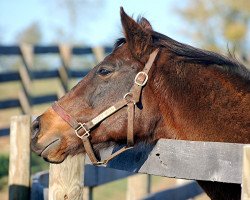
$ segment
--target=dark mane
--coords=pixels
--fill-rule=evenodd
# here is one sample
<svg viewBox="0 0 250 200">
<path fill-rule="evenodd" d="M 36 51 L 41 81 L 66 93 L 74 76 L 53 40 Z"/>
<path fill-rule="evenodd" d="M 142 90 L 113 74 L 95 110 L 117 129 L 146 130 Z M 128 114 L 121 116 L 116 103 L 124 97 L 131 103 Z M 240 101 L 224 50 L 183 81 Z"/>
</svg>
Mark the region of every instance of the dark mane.
<svg viewBox="0 0 250 200">
<path fill-rule="evenodd" d="M 115 50 L 120 46 L 126 42 L 126 39 L 124 38 L 118 38 L 115 43 L 113 47 L 113 52 Z"/>
<path fill-rule="evenodd" d="M 250 80 L 250 72 L 245 66 L 235 59 L 221 55 L 217 53 L 193 47 L 189 45 L 181 43 L 176 41 L 171 38 L 157 32 L 153 31 L 152 34 L 154 41 L 155 45 L 160 46 L 167 48 L 173 53 L 184 58 L 186 62 L 189 62 L 202 64 L 206 66 L 210 65 L 214 65 L 218 68 L 230 73 L 239 75 L 244 78 L 248 80 Z M 114 45 L 114 50 L 116 49 L 123 44 L 127 42 L 125 38 L 120 38 L 118 39 L 117 39 Z"/>
<path fill-rule="evenodd" d="M 224 56 L 217 53 L 192 47 L 192 46 L 178 42 L 164 35 L 157 32 L 152 32 L 152 35 L 155 41 L 156 41 L 156 45 L 159 45 L 169 49 L 171 52 L 175 54 L 184 58 L 186 62 L 198 63 L 202 64 L 206 66 L 210 65 L 214 65 L 220 69 L 227 71 L 227 72 L 239 75 L 244 78 L 248 80 L 250 80 L 250 71 L 242 64 L 235 59 Z"/>
</svg>

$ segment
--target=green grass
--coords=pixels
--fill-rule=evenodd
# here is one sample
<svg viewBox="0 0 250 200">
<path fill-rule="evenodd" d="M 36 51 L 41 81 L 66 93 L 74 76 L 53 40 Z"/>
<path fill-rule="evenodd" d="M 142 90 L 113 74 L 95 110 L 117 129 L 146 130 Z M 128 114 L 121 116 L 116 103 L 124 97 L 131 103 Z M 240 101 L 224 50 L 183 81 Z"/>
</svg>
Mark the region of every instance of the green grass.
<svg viewBox="0 0 250 200">
<path fill-rule="evenodd" d="M 5 154 L 0 154 L 0 190 L 1 191 L 6 189 L 8 184 L 8 175 L 9 159 L 9 155 Z M 33 153 L 31 155 L 31 173 L 33 174 L 40 171 L 47 170 L 49 169 L 49 163 L 45 162 L 42 158 L 38 156 Z"/>
<path fill-rule="evenodd" d="M 7 175 L 8 173 L 9 160 L 9 156 L 5 154 L 1 154 L 3 155 L 0 155 L 0 164 L 1 162 L 0 169 L 0 178 Z"/>
<path fill-rule="evenodd" d="M 126 198 L 126 197 L 127 179 L 120 179 L 122 180 L 115 181 L 101 186 L 97 187 L 94 188 L 93 193 L 94 200 L 125 200 Z"/>
<path fill-rule="evenodd" d="M 40 171 L 48 170 L 49 168 L 49 163 L 45 161 L 40 157 L 36 155 L 36 154 L 32 152 L 31 155 L 31 174 L 33 174 Z"/>
<path fill-rule="evenodd" d="M 6 189 L 6 187 L 8 183 L 8 176 L 7 178 L 8 172 L 9 160 L 9 156 L 5 154 L 1 154 L 0 157 L 0 164 L 1 162 L 0 167 L 0 191 L 4 189 Z"/>
</svg>

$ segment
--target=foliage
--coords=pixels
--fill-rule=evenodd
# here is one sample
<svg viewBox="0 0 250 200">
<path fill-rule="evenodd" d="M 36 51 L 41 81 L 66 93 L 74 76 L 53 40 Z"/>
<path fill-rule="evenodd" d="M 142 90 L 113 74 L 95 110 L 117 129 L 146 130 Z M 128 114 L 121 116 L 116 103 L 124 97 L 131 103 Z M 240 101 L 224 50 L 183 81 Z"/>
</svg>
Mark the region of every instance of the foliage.
<svg viewBox="0 0 250 200">
<path fill-rule="evenodd" d="M 32 152 L 31 157 L 31 173 L 33 174 L 40 171 L 47 170 L 49 169 L 49 163 L 43 160 L 43 159 Z"/>
<path fill-rule="evenodd" d="M 49 163 L 45 162 L 42 158 L 38 156 L 33 153 L 31 155 L 31 170 L 32 174 L 43 170 L 47 170 L 49 166 Z M 0 164 L 1 162 L 0 169 L 0 178 L 1 178 L 8 175 L 9 161 L 9 156 L 5 154 L 0 154 Z"/>
<path fill-rule="evenodd" d="M 2 190 L 6 190 L 8 183 L 8 177 L 6 176 L 2 177 L 0 179 L 0 192 Z"/>
<path fill-rule="evenodd" d="M 3 154 L 1 155 L 0 156 L 0 164 L 1 162 L 0 167 L 0 178 L 2 178 L 2 177 L 7 175 L 8 174 L 9 160 L 9 156 L 4 154 Z"/>
<path fill-rule="evenodd" d="M 57 10 L 57 12 L 53 13 L 55 18 L 56 16 L 57 18 L 57 14 L 60 13 L 65 16 L 67 16 L 65 23 L 66 24 L 71 28 L 67 30 L 63 27 L 54 27 L 55 31 L 56 38 L 54 39 L 56 43 L 60 42 L 64 42 L 74 44 L 79 42 L 76 37 L 77 28 L 80 27 L 84 27 L 81 29 L 86 30 L 88 30 L 92 25 L 94 20 L 99 18 L 102 16 L 103 8 L 104 4 L 106 3 L 102 0 L 57 0 L 49 2 L 50 6 L 51 7 Z M 59 7 L 60 9 L 57 8 Z"/>
<path fill-rule="evenodd" d="M 18 42 L 21 43 L 36 44 L 40 42 L 42 38 L 42 35 L 39 24 L 36 22 L 34 22 L 31 24 L 25 29 L 20 33 L 18 34 L 17 39 Z"/>
<path fill-rule="evenodd" d="M 227 48 L 228 41 L 238 53 L 242 55 L 249 50 L 250 44 L 247 44 L 250 30 L 249 31 L 250 19 L 250 0 L 223 0 L 219 1 L 215 0 L 186 0 L 185 3 L 177 7 L 177 9 L 180 13 L 183 18 L 188 24 L 188 33 L 192 35 L 195 40 L 199 40 L 202 46 L 208 49 L 217 50 L 223 49 Z"/>
</svg>

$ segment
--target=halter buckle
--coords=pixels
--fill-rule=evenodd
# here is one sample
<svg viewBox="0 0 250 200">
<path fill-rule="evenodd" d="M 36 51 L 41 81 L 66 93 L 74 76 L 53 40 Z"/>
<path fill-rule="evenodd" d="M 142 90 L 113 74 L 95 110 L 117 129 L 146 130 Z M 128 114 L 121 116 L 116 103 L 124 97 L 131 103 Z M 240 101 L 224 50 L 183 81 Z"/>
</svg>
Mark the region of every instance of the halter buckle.
<svg viewBox="0 0 250 200">
<path fill-rule="evenodd" d="M 142 87 L 143 86 L 147 83 L 148 79 L 148 74 L 143 71 L 142 71 L 138 73 L 137 72 L 136 78 L 135 76 L 134 82 L 138 85 Z M 145 77 L 144 81 L 142 83 L 138 82 L 138 79 L 140 75 L 144 75 Z"/>
<path fill-rule="evenodd" d="M 106 160 L 102 161 L 99 161 L 95 163 L 92 163 L 96 166 L 105 165 L 107 165 L 108 161 Z"/>
<path fill-rule="evenodd" d="M 78 123 L 79 126 L 75 129 L 75 133 L 77 136 L 78 137 L 81 139 L 83 139 L 85 137 L 89 137 L 90 135 L 89 130 L 84 126 L 87 124 L 83 123 Z M 83 135 L 79 135 L 79 133 L 78 133 L 82 128 L 85 132 Z"/>
</svg>

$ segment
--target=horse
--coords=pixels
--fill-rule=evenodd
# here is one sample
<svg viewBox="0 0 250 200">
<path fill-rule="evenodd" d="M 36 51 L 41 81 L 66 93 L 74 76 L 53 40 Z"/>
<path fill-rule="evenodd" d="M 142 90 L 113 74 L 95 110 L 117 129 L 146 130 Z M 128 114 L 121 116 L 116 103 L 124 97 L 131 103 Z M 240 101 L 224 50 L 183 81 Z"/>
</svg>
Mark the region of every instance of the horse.
<svg viewBox="0 0 250 200">
<path fill-rule="evenodd" d="M 124 36 L 116 41 L 112 53 L 96 66 L 74 87 L 64 96 L 55 103 L 32 123 L 31 146 L 33 151 L 50 163 L 60 163 L 69 155 L 87 153 L 94 164 L 103 164 L 96 157 L 96 153 L 101 149 L 114 145 L 127 143 L 126 148 L 112 156 L 113 157 L 132 147 L 140 142 L 153 143 L 162 138 L 183 140 L 237 143 L 250 143 L 250 73 L 245 66 L 235 59 L 209 51 L 200 49 L 181 43 L 153 30 L 152 26 L 146 18 L 141 17 L 136 21 L 125 13 L 121 6 L 120 13 Z M 215 182 L 197 181 L 212 200 L 240 199 L 241 185 Z"/>
</svg>

